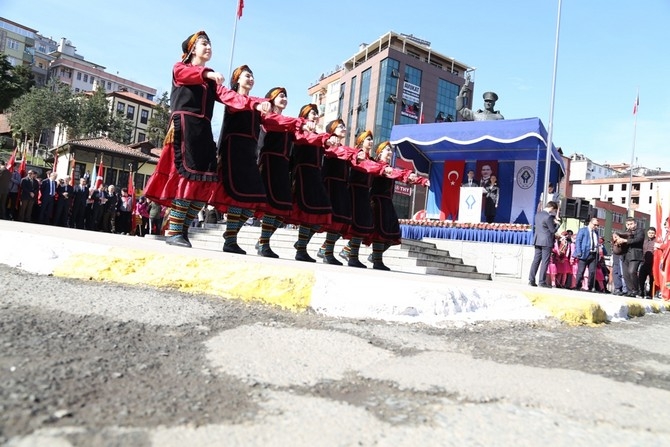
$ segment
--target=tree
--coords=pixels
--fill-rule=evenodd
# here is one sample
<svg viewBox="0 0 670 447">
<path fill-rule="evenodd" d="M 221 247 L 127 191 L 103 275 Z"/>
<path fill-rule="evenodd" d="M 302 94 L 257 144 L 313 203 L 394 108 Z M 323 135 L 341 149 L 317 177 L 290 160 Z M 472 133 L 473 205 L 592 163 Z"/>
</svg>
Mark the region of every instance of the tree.
<svg viewBox="0 0 670 447">
<path fill-rule="evenodd" d="M 28 92 L 34 87 L 36 86 L 35 78 L 30 65 L 20 65 L 14 68 L 14 75 L 16 78 L 19 90 L 19 96 L 20 96 Z"/>
<path fill-rule="evenodd" d="M 121 111 L 110 117 L 107 129 L 109 138 L 119 143 L 129 145 L 132 141 L 132 134 L 134 126 L 131 120 L 126 117 Z"/>
<path fill-rule="evenodd" d="M 21 94 L 20 81 L 16 75 L 14 68 L 4 54 L 0 54 L 0 111 L 3 111 L 11 105 L 14 99 L 18 98 Z"/>
<path fill-rule="evenodd" d="M 52 80 L 44 87 L 35 87 L 25 94 L 15 100 L 9 110 L 9 120 L 13 133 L 20 134 L 25 142 L 29 141 L 39 144 L 43 130 L 53 129 L 57 125 L 63 123 L 69 109 L 71 100 L 71 94 L 68 86 L 58 81 Z"/>
<path fill-rule="evenodd" d="M 29 92 L 14 100 L 9 110 L 9 122 L 12 130 L 20 133 L 25 141 L 30 141 L 34 142 L 41 134 L 42 130 L 46 128 L 47 116 L 49 107 L 46 102 L 48 96 L 46 88 L 34 88 Z"/>
<path fill-rule="evenodd" d="M 108 130 L 110 117 L 109 106 L 104 88 L 100 84 L 92 95 L 80 98 L 79 105 L 78 130 L 76 137 L 95 137 Z"/>
<path fill-rule="evenodd" d="M 156 147 L 162 147 L 168 128 L 170 116 L 170 107 L 169 98 L 167 92 L 164 92 L 158 103 L 153 108 L 153 113 L 148 123 L 147 134 L 147 139 Z"/>
</svg>

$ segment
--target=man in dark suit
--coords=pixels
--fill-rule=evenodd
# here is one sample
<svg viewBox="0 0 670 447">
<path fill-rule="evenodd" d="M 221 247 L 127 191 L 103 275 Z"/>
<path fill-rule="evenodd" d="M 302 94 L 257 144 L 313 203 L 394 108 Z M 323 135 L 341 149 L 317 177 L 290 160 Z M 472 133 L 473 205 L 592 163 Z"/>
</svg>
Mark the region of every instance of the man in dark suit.
<svg viewBox="0 0 670 447">
<path fill-rule="evenodd" d="M 462 187 L 479 187 L 479 181 L 475 179 L 475 174 L 474 170 L 470 170 L 467 172 L 467 176 L 465 180 L 462 184 Z"/>
<path fill-rule="evenodd" d="M 72 226 L 70 223 L 70 211 L 72 206 L 74 187 L 69 184 L 70 180 L 70 176 L 67 176 L 58 180 L 57 193 L 57 198 L 54 217 L 54 224 L 63 227 L 68 226 L 68 227 Z"/>
<path fill-rule="evenodd" d="M 57 174 L 51 171 L 50 175 L 41 182 L 40 189 L 41 205 L 39 221 L 42 224 L 51 224 L 56 201 L 57 187 Z"/>
<path fill-rule="evenodd" d="M 642 297 L 642 292 L 640 289 L 638 274 L 638 270 L 643 258 L 644 230 L 640 227 L 638 229 L 637 223 L 633 217 L 626 218 L 626 232 L 621 233 L 617 233 L 620 243 L 626 244 L 627 250 L 623 259 L 623 274 L 626 285 L 628 291 L 627 295 L 631 297 Z"/>
<path fill-rule="evenodd" d="M 534 228 L 534 239 L 533 244 L 535 248 L 534 257 L 531 266 L 529 276 L 529 285 L 533 286 L 548 287 L 552 287 L 546 281 L 547 268 L 549 261 L 552 248 L 555 242 L 555 234 L 561 221 L 556 218 L 558 206 L 556 202 L 549 201 L 543 210 L 536 214 Z M 536 284 L 536 277 L 540 269 L 539 280 Z"/>
<path fill-rule="evenodd" d="M 78 185 L 74 189 L 72 196 L 73 196 L 71 226 L 78 229 L 84 229 L 85 218 L 88 198 L 89 200 L 89 189 L 86 178 L 82 177 Z"/>
<path fill-rule="evenodd" d="M 598 260 L 598 240 L 599 236 L 597 232 L 599 227 L 599 222 L 597 218 L 592 218 L 587 226 L 580 229 L 577 235 L 573 256 L 578 260 L 578 268 L 576 278 L 576 290 L 581 289 L 584 275 L 587 267 L 589 272 L 588 285 L 588 290 L 592 292 L 596 292 L 596 272 Z"/>
<path fill-rule="evenodd" d="M 35 171 L 30 170 L 25 177 L 21 180 L 20 187 L 20 200 L 21 202 L 18 215 L 18 221 L 30 222 L 37 191 L 34 186 L 34 179 L 36 175 Z"/>
</svg>

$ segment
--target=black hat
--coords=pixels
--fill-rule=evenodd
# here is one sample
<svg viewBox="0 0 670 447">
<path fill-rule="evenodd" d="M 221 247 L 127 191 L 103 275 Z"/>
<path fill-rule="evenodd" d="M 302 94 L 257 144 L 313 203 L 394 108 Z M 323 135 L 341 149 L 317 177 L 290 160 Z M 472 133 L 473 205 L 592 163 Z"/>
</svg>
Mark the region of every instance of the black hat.
<svg viewBox="0 0 670 447">
<path fill-rule="evenodd" d="M 492 92 L 485 92 L 483 95 L 483 99 L 486 100 L 490 100 L 494 101 L 494 102 L 498 100 L 498 96 L 496 93 Z"/>
</svg>

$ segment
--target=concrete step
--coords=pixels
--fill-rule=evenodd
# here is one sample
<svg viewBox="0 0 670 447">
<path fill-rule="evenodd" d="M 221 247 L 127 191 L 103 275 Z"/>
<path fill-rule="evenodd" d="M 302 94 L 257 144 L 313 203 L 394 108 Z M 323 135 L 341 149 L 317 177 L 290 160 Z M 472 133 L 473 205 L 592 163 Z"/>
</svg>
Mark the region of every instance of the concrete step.
<svg viewBox="0 0 670 447">
<path fill-rule="evenodd" d="M 437 249 L 435 244 L 421 241 L 403 239 L 400 245 L 390 247 L 384 254 L 384 263 L 393 270 L 410 273 L 471 278 L 491 280 L 491 275 L 477 272 L 476 267 L 464 264 L 462 259 L 451 257 L 448 251 Z M 189 233 L 189 238 L 194 247 L 202 249 L 221 251 L 223 247 L 223 233 L 225 229 L 225 224 L 210 224 L 203 228 L 190 228 Z M 298 240 L 298 229 L 281 228 L 276 231 L 271 240 L 271 249 L 283 259 L 293 259 L 295 255 L 294 243 Z M 261 228 L 253 226 L 244 226 L 238 235 L 238 244 L 250 255 L 255 255 L 256 251 L 254 247 L 261 233 Z M 325 233 L 318 233 L 313 236 L 308 247 L 308 252 L 314 259 L 319 248 L 325 240 Z M 360 261 L 371 268 L 371 264 L 367 259 L 372 252 L 372 248 L 364 245 L 360 247 L 359 256 Z M 342 261 L 338 255 L 348 241 L 341 239 L 336 242 L 334 253 L 337 258 Z"/>
</svg>

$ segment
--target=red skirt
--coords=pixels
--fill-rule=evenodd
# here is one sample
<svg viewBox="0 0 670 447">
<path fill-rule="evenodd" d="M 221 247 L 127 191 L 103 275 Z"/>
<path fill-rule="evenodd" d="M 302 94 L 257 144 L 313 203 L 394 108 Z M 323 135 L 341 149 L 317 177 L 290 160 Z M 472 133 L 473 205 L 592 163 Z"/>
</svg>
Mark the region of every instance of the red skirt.
<svg viewBox="0 0 670 447">
<path fill-rule="evenodd" d="M 207 203 L 213 198 L 216 190 L 220 188 L 218 180 L 210 181 L 189 180 L 181 176 L 177 171 L 174 160 L 174 148 L 172 144 L 165 144 L 154 173 L 150 177 L 144 191 L 144 195 L 154 201 L 164 206 L 170 207 L 174 199 L 189 201 L 195 201 Z"/>
<path fill-rule="evenodd" d="M 284 223 L 296 225 L 328 227 L 332 222 L 332 213 L 314 214 L 303 211 L 295 202 L 290 216 L 285 217 Z M 323 228 L 319 228 L 319 232 L 323 231 Z"/>
<path fill-rule="evenodd" d="M 253 210 L 256 217 L 261 216 L 266 212 L 268 208 L 266 202 L 245 202 L 233 199 L 230 195 L 227 194 L 224 187 L 221 182 L 217 182 L 214 188 L 213 193 L 207 203 L 213 206 L 219 211 L 223 213 L 227 212 L 228 208 L 233 207 L 237 207 L 242 209 Z"/>
</svg>

